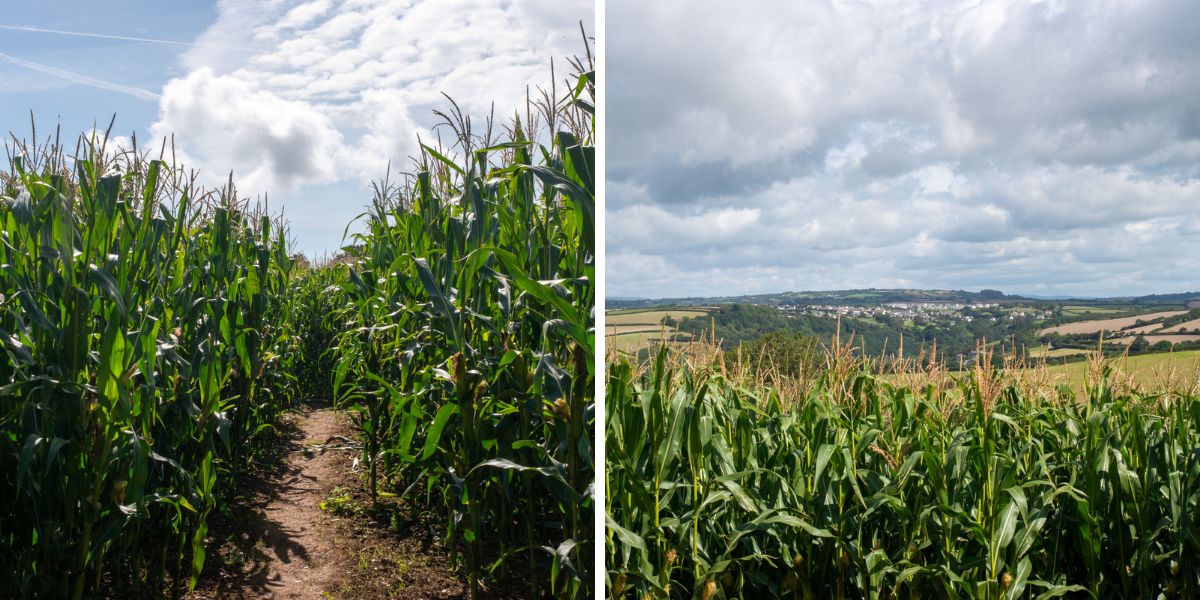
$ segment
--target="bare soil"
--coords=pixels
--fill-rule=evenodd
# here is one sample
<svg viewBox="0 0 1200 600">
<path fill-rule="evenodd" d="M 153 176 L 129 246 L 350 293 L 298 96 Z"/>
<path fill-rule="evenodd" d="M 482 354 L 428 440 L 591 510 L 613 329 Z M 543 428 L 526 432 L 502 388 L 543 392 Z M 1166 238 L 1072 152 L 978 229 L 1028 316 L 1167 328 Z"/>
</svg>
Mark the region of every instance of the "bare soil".
<svg viewBox="0 0 1200 600">
<path fill-rule="evenodd" d="M 1200 340 L 1200 335 L 1147 335 L 1143 336 L 1146 342 L 1153 345 L 1162 341 L 1167 341 L 1173 344 L 1196 341 Z M 1137 338 L 1131 337 L 1125 337 L 1123 338 L 1114 338 L 1113 342 L 1127 345 L 1131 344 Z"/>
<path fill-rule="evenodd" d="M 1160 330 L 1163 333 L 1178 333 L 1182 330 L 1186 332 L 1189 332 L 1196 329 L 1200 329 L 1200 319 L 1197 319 L 1171 326 Z"/>
<path fill-rule="evenodd" d="M 1068 334 L 1082 334 L 1097 333 L 1101 331 L 1115 332 L 1135 324 L 1138 320 L 1149 321 L 1168 318 L 1182 314 L 1187 311 L 1166 311 L 1119 318 L 1093 320 L 1076 322 L 1043 329 L 1038 335 L 1046 335 L 1051 333 Z"/>
<path fill-rule="evenodd" d="M 457 576 L 441 543 L 445 532 L 430 524 L 389 517 L 400 513 L 395 502 L 390 507 L 371 502 L 363 489 L 362 474 L 355 471 L 355 460 L 362 452 L 353 439 L 354 428 L 346 414 L 311 404 L 285 416 L 273 451 L 236 483 L 239 494 L 229 505 L 229 510 L 213 517 L 204 575 L 190 600 L 223 598 L 338 599 L 394 598 L 399 599 L 452 599 L 468 597 L 465 583 Z"/>
<path fill-rule="evenodd" d="M 1121 330 L 1122 335 L 1127 336 L 1134 336 L 1148 334 L 1162 328 L 1162 323 L 1159 322 L 1139 327 L 1134 327 Z"/>
</svg>

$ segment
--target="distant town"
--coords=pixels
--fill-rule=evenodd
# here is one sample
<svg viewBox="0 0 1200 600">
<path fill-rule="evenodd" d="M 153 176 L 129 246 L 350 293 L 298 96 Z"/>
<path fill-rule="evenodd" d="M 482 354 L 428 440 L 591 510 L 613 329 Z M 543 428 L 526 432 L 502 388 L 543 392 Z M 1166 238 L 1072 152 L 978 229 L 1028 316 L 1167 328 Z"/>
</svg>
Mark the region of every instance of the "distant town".
<svg viewBox="0 0 1200 600">
<path fill-rule="evenodd" d="M 785 304 L 776 305 L 777 309 L 785 313 L 823 317 L 874 317 L 887 316 L 902 319 L 958 320 L 969 323 L 981 318 L 994 322 L 1005 319 L 1010 320 L 1026 317 L 1043 319 L 1051 317 L 1052 311 L 1027 307 L 1007 309 L 1001 315 L 993 309 L 1000 309 L 1000 304 L 993 302 L 965 303 L 961 302 L 892 302 L 878 305 Z"/>
</svg>

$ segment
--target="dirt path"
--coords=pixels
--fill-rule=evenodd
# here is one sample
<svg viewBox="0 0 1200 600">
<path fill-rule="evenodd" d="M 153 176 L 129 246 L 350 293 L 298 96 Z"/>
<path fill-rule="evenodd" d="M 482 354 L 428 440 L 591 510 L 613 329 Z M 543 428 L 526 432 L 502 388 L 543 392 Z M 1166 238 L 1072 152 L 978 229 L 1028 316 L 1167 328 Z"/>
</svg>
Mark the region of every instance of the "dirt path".
<svg viewBox="0 0 1200 600">
<path fill-rule="evenodd" d="M 233 487 L 238 491 L 226 510 L 211 517 L 206 566 L 197 589 L 186 600 L 283 598 L 287 599 L 356 600 L 387 598 L 398 600 L 463 600 L 469 596 L 464 583 L 448 560 L 442 541 L 446 535 L 436 516 L 423 514 L 417 521 L 406 518 L 411 513 L 394 499 L 371 501 L 361 473 L 354 470 L 354 462 L 362 450 L 352 442 L 354 427 L 347 415 L 319 404 L 306 404 L 282 417 L 275 444 L 245 469 L 254 474 L 239 476 Z M 489 598 L 515 597 L 504 590 L 493 590 Z M 336 499 L 329 511 L 320 509 L 321 502 Z"/>
<path fill-rule="evenodd" d="M 192 598 L 248 598 L 313 599 L 335 590 L 344 549 L 337 543 L 342 534 L 332 518 L 319 508 L 319 503 L 329 497 L 331 490 L 350 470 L 356 451 L 348 447 L 345 436 L 350 426 L 344 414 L 326 408 L 308 408 L 285 417 L 283 442 L 276 450 L 275 460 L 256 478 L 240 482 L 247 492 L 232 509 L 230 516 L 233 522 L 221 524 L 220 529 L 226 529 L 224 543 L 209 550 L 209 560 L 217 561 L 221 569 L 215 581 L 206 581 Z"/>
<path fill-rule="evenodd" d="M 303 447 L 292 449 L 286 468 L 292 475 L 278 490 L 276 497 L 264 507 L 262 514 L 263 535 L 261 540 L 270 550 L 274 560 L 267 564 L 264 581 L 272 596 L 278 598 L 316 598 L 329 589 L 335 572 L 330 560 L 334 555 L 334 529 L 321 512 L 318 503 L 329 495 L 330 486 L 348 466 L 345 453 L 327 451 L 326 443 L 336 443 L 335 436 L 339 434 L 338 419 L 341 415 L 329 409 L 319 409 L 310 413 L 298 425 L 304 433 Z"/>
</svg>

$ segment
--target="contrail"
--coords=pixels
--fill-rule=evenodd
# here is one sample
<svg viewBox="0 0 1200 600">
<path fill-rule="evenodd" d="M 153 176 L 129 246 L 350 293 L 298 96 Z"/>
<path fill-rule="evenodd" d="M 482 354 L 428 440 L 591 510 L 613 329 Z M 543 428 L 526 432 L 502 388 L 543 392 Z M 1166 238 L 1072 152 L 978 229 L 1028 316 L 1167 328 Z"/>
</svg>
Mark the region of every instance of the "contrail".
<svg viewBox="0 0 1200 600">
<path fill-rule="evenodd" d="M 8 25 L 0 25 L 0 30 L 5 30 L 44 33 L 72 36 L 149 43 L 187 47 L 207 48 L 255 53 L 263 53 L 262 50 L 232 46 L 212 44 L 205 44 L 139 37 L 81 32 L 52 29 L 30 26 Z"/>
<path fill-rule="evenodd" d="M 0 52 L 0 60 L 66 80 L 75 83 L 100 89 L 127 94 L 143 100 L 154 102 L 160 98 L 159 94 L 140 88 L 97 79 L 89 76 L 22 59 Z"/>
</svg>

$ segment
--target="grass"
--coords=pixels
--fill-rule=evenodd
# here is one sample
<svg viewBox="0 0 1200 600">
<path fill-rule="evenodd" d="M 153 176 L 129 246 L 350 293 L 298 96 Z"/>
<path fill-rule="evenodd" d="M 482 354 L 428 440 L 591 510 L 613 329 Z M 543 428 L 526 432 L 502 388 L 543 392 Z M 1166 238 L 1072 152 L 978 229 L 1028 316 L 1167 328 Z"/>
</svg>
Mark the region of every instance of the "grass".
<svg viewBox="0 0 1200 600">
<path fill-rule="evenodd" d="M 1148 393 L 1158 389 L 1185 388 L 1200 380 L 1200 350 L 1181 351 L 1145 354 L 1108 359 L 1107 363 L 1115 368 L 1113 377 L 1128 389 Z M 1089 377 L 1094 377 L 1095 361 L 1085 360 L 1056 365 L 1026 367 L 1012 366 L 1008 368 L 1018 379 L 1023 371 L 1050 386 L 1065 384 L 1079 394 L 1085 393 Z M 1030 357 L 1091 356 L 1094 352 L 1067 348 L 1048 351 L 1034 349 L 1030 353 Z M 958 378 L 970 377 L 971 371 L 948 371 L 950 376 Z M 906 376 L 889 374 L 883 377 L 891 381 L 900 381 Z"/>
<path fill-rule="evenodd" d="M 1086 306 L 1067 305 L 1062 307 L 1064 314 L 1080 316 L 1089 315 L 1095 315 L 1099 316 L 1121 314 L 1129 312 L 1129 310 L 1121 308 L 1100 307 Z"/>
<path fill-rule="evenodd" d="M 356 514 L 362 511 L 362 507 L 356 505 L 353 501 L 350 491 L 343 487 L 335 487 L 330 493 L 328 497 L 318 503 L 318 508 L 323 511 L 340 516 L 347 516 Z"/>
<path fill-rule="evenodd" d="M 1126 378 L 1129 383 L 1147 391 L 1163 388 L 1166 383 L 1194 377 L 1200 372 L 1200 351 L 1193 350 L 1170 353 L 1158 353 L 1139 355 L 1113 360 L 1113 364 L 1117 366 L 1122 377 Z M 1056 379 L 1067 382 L 1073 389 L 1083 390 L 1087 381 L 1090 366 L 1089 362 L 1076 362 L 1044 368 L 1048 375 Z"/>
</svg>

